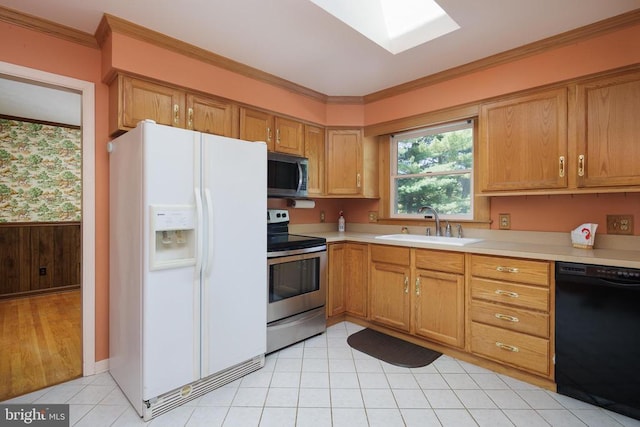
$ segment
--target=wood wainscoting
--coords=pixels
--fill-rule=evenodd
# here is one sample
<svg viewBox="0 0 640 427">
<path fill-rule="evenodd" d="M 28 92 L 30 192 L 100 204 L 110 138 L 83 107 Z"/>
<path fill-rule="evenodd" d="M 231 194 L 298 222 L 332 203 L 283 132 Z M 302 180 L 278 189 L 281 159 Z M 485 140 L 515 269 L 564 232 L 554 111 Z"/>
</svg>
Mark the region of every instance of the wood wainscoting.
<svg viewBox="0 0 640 427">
<path fill-rule="evenodd" d="M 27 393 L 82 376 L 81 291 L 77 290 L 0 300 L 0 401 Z"/>
<path fill-rule="evenodd" d="M 81 222 L 59 222 L 57 223 L 0 223 L 0 298 L 14 297 L 80 287 L 81 273 Z"/>
</svg>

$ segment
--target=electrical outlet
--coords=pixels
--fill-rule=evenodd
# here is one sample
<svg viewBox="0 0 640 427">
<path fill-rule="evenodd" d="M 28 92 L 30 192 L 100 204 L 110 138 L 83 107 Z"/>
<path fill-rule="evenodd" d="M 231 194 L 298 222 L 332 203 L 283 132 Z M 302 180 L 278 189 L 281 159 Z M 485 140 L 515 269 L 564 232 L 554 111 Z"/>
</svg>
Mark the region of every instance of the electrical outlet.
<svg viewBox="0 0 640 427">
<path fill-rule="evenodd" d="M 628 235 L 633 235 L 633 215 L 627 214 L 620 215 L 606 215 L 607 229 L 607 234 Z"/>
<path fill-rule="evenodd" d="M 376 211 L 369 211 L 368 216 L 370 224 L 371 223 L 376 223 L 378 219 L 378 212 Z"/>
<path fill-rule="evenodd" d="M 47 273 L 47 268 L 45 267 L 40 267 L 39 270 L 39 275 L 41 276 L 45 276 Z"/>
<path fill-rule="evenodd" d="M 320 211 L 320 222 L 323 223 L 325 222 L 325 213 L 324 211 Z"/>
<path fill-rule="evenodd" d="M 511 229 L 511 223 L 510 214 L 508 213 L 503 213 L 499 214 L 499 229 L 506 230 Z"/>
</svg>

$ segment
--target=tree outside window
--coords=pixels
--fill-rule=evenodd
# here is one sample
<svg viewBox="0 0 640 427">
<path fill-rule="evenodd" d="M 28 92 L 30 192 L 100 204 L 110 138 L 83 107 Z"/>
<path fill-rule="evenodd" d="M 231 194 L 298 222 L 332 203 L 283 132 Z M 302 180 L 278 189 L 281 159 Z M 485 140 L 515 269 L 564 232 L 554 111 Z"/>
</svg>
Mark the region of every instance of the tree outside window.
<svg viewBox="0 0 640 427">
<path fill-rule="evenodd" d="M 424 128 L 392 136 L 391 154 L 391 216 L 398 218 L 421 217 L 417 212 L 421 206 L 430 206 L 436 209 L 442 218 L 455 219 L 473 219 L 473 148 L 474 126 L 472 120 Z"/>
</svg>

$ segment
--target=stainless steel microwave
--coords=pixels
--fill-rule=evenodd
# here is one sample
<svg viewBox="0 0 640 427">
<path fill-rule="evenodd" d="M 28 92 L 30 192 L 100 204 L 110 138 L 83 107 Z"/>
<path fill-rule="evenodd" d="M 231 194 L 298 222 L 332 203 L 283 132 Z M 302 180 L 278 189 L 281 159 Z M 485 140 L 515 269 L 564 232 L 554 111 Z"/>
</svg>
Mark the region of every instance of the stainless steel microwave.
<svg viewBox="0 0 640 427">
<path fill-rule="evenodd" d="M 268 197 L 295 198 L 302 198 L 307 197 L 308 169 L 308 158 L 278 153 L 268 152 L 268 168 L 267 191 Z"/>
</svg>

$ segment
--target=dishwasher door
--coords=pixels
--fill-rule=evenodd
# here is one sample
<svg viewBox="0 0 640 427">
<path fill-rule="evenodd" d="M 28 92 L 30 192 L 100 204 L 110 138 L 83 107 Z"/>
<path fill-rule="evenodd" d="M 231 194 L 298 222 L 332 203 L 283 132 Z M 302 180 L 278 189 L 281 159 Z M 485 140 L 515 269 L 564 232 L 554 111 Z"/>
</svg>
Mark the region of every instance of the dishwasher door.
<svg viewBox="0 0 640 427">
<path fill-rule="evenodd" d="M 556 343 L 555 372 L 558 393 L 572 397 L 640 420 L 640 270 L 601 266 L 556 262 Z"/>
</svg>

